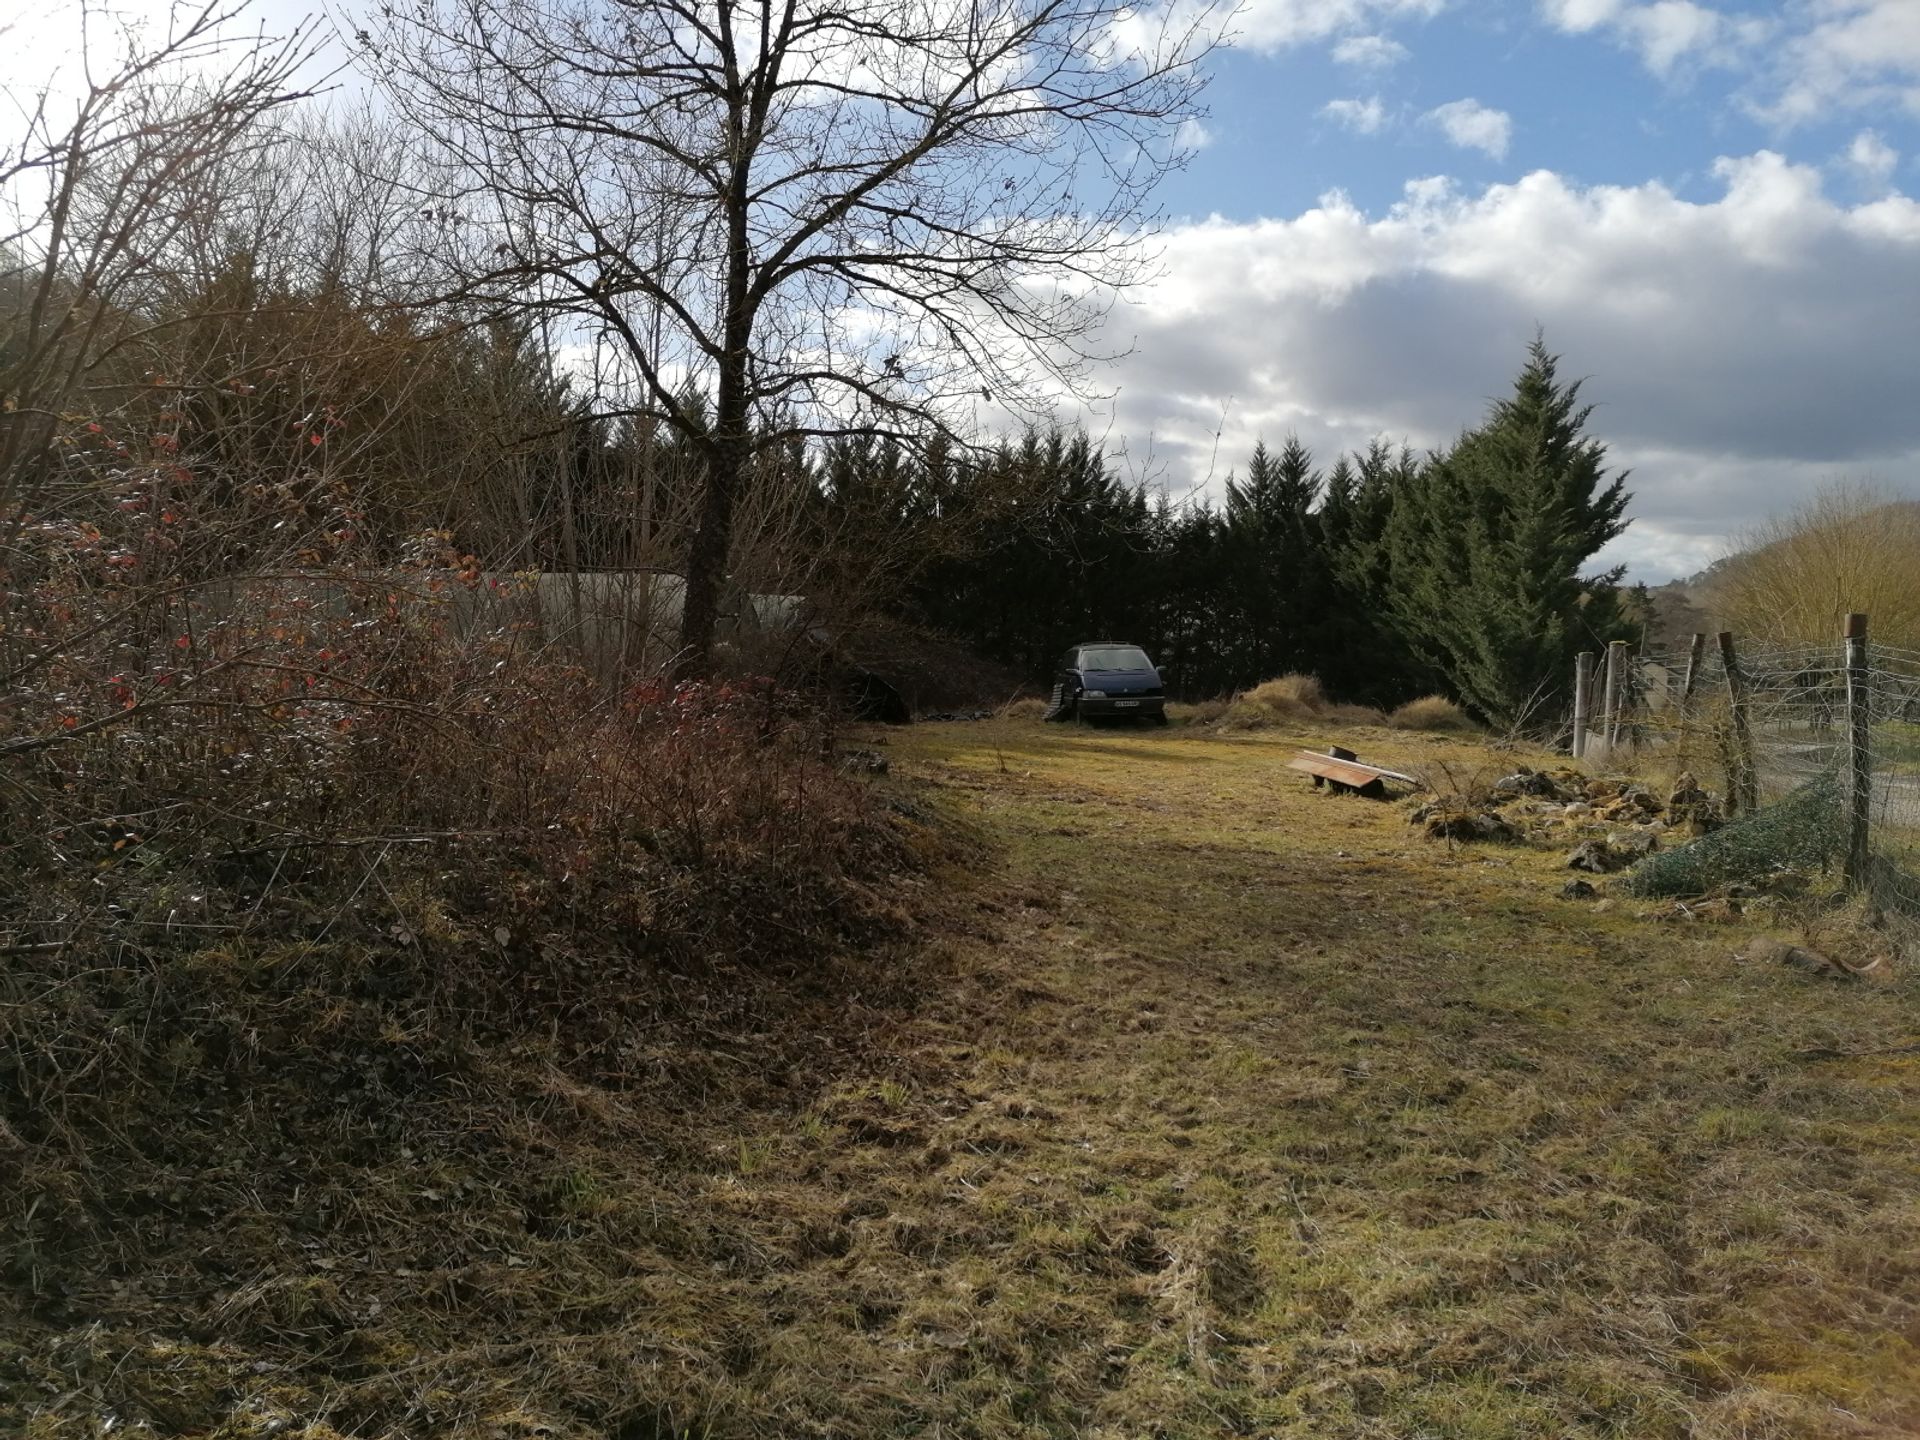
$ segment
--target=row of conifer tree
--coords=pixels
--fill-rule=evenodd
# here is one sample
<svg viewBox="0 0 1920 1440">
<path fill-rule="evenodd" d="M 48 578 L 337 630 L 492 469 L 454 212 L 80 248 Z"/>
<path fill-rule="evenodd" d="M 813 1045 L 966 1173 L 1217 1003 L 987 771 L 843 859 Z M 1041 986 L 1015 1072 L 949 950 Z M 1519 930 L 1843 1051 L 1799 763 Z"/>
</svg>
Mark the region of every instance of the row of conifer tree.
<svg viewBox="0 0 1920 1440">
<path fill-rule="evenodd" d="M 913 616 L 1039 680 L 1076 641 L 1113 638 L 1143 645 L 1185 696 L 1219 695 L 1286 672 L 1314 673 L 1338 699 L 1387 706 L 1434 690 L 1454 695 L 1482 720 L 1503 727 L 1550 721 L 1562 706 L 1573 653 L 1634 635 L 1645 620 L 1644 592 L 1623 588 L 1620 568 L 1592 570 L 1593 557 L 1626 526 L 1625 475 L 1606 470 L 1604 445 L 1586 432 L 1591 410 L 1539 340 L 1506 396 L 1493 403 L 1484 421 L 1443 450 L 1423 455 L 1377 442 L 1322 469 L 1294 437 L 1274 452 L 1262 445 L 1227 486 L 1223 504 L 1179 503 L 1122 479 L 1081 435 L 1030 435 L 983 462 L 972 483 L 989 484 L 992 470 L 1019 472 L 1022 515 L 997 526 L 987 542 L 933 563 L 920 573 L 907 603 Z"/>
</svg>

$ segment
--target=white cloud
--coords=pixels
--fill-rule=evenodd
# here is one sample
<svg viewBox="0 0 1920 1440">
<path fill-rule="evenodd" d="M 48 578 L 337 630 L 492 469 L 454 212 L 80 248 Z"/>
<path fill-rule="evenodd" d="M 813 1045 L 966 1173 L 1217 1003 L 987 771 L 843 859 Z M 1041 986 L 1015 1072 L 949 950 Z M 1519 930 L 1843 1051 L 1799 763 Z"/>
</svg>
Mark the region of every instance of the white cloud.
<svg viewBox="0 0 1920 1440">
<path fill-rule="evenodd" d="M 1659 0 L 1655 3 L 1636 7 L 1623 18 L 1622 29 L 1630 36 L 1647 68 L 1658 75 L 1667 76 L 1682 59 L 1712 52 L 1726 39 L 1727 22 L 1719 13 L 1686 0 Z"/>
<path fill-rule="evenodd" d="M 1614 21 L 1625 7 L 1621 0 L 1543 0 L 1542 9 L 1549 21 L 1558 28 L 1569 33 L 1584 33 Z"/>
<path fill-rule="evenodd" d="M 1822 0 L 1809 11 L 1815 19 L 1775 48 L 1774 61 L 1750 103 L 1756 113 L 1784 128 L 1817 120 L 1836 112 L 1886 107 L 1920 117 L 1920 4 L 1912 0 Z"/>
<path fill-rule="evenodd" d="M 1203 0 L 1148 0 L 1133 15 L 1130 25 L 1157 26 L 1169 20 L 1177 27 L 1203 22 L 1223 30 L 1235 45 L 1267 54 L 1310 44 L 1361 37 L 1379 38 L 1381 27 L 1394 21 L 1426 19 L 1442 11 L 1448 0 L 1245 0 L 1238 8 L 1224 7 L 1205 13 Z M 1394 41 L 1383 41 L 1382 56 L 1390 54 Z"/>
<path fill-rule="evenodd" d="M 1180 123 L 1176 131 L 1175 144 L 1179 149 L 1196 152 L 1210 145 L 1215 137 L 1199 117 L 1188 117 Z"/>
<path fill-rule="evenodd" d="M 1539 12 L 1550 25 L 1566 34 L 1602 33 L 1635 52 L 1649 71 L 1666 78 L 1704 65 L 1732 70 L 1744 76 L 1742 100 L 1748 112 L 1783 129 L 1819 121 L 1838 113 L 1883 110 L 1920 117 L 1920 0 L 1808 0 L 1769 7 L 1719 9 L 1691 0 L 1538 0 Z"/>
<path fill-rule="evenodd" d="M 1889 188 L 1901 157 L 1900 152 L 1887 142 L 1877 131 L 1869 129 L 1856 134 L 1841 158 L 1844 165 L 1864 187 L 1877 193 L 1884 192 Z"/>
<path fill-rule="evenodd" d="M 1410 53 L 1406 46 L 1388 37 L 1379 34 L 1352 35 L 1335 44 L 1331 53 L 1336 62 L 1363 69 L 1388 69 L 1406 60 Z"/>
<path fill-rule="evenodd" d="M 1615 551 L 1655 581 L 1711 560 L 1725 537 L 1830 475 L 1876 476 L 1893 487 L 1920 485 L 1920 411 L 1909 402 L 1915 381 L 1910 314 L 1888 298 L 1920 293 L 1920 203 L 1898 194 L 1850 205 L 1825 195 L 1818 170 L 1765 151 L 1719 164 L 1720 195 L 1693 202 L 1658 184 L 1583 187 L 1545 170 L 1473 193 L 1440 179 L 1416 181 L 1386 214 L 1367 215 L 1338 193 L 1293 218 L 1191 224 L 1166 235 L 1166 278 L 1112 320 L 1133 353 L 1119 365 L 1113 432 L 1152 446 L 1174 488 L 1241 463 L 1257 437 L 1295 431 L 1324 458 L 1380 435 L 1436 446 L 1481 417 L 1486 398 L 1505 390 L 1538 323 L 1572 375 L 1588 375 L 1594 431 L 1633 474 L 1635 524 Z"/>
<path fill-rule="evenodd" d="M 1327 102 L 1318 113 L 1355 133 L 1365 135 L 1375 134 L 1384 128 L 1387 118 L 1382 102 L 1377 96 L 1363 101 L 1356 99 L 1337 99 Z"/>
<path fill-rule="evenodd" d="M 1261 50 L 1274 50 L 1372 30 L 1383 20 L 1429 17 L 1443 9 L 1445 0 L 1247 0 L 1236 16 L 1235 28 L 1244 43 Z"/>
<path fill-rule="evenodd" d="M 1459 147 L 1478 149 L 1496 159 L 1504 158 L 1511 139 L 1512 125 L 1510 116 L 1505 112 L 1485 106 L 1472 97 L 1440 105 L 1422 117 L 1429 123 L 1437 126 L 1451 143 Z"/>
<path fill-rule="evenodd" d="M 1551 25 L 1570 35 L 1603 31 L 1637 54 L 1647 69 L 1664 78 L 1671 76 L 1682 63 L 1733 65 L 1741 53 L 1771 32 L 1772 26 L 1765 21 L 1731 18 L 1714 9 L 1686 0 L 1653 0 L 1649 3 L 1631 3 L 1627 0 L 1542 0 L 1542 12 Z"/>
</svg>

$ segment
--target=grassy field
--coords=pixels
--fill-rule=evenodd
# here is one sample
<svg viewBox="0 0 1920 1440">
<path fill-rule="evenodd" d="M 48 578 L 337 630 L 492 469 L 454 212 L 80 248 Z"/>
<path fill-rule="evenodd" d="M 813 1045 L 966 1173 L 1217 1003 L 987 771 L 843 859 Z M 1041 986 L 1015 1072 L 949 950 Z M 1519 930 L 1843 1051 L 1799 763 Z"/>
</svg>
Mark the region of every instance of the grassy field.
<svg viewBox="0 0 1920 1440">
<path fill-rule="evenodd" d="M 1316 792 L 1281 761 L 1312 734 L 1228 737 L 983 725 L 921 729 L 894 747 L 902 769 L 969 802 L 1007 852 L 1004 908 L 965 972 L 979 997 L 948 1020 L 942 1080 L 899 1107 L 938 1159 L 923 1173 L 889 1153 L 863 1183 L 887 1198 L 879 1233 L 911 1231 L 918 1345 L 932 1362 L 908 1411 L 968 1433 L 1447 1436 L 1913 1434 L 1920 1413 L 1920 1056 L 1806 1063 L 1795 1050 L 1884 1046 L 1914 1038 L 1913 986 L 1835 988 L 1739 960 L 1743 925 L 1678 925 L 1560 900 L 1559 852 L 1436 846 L 1418 838 L 1397 808 Z M 1380 764 L 1468 770 L 1496 763 L 1460 742 L 1379 732 L 1359 743 Z"/>
<path fill-rule="evenodd" d="M 715 1029 L 642 1036 L 634 1074 L 672 1076 L 658 1094 L 550 1073 L 511 1112 L 433 1111 L 291 1201 L 328 1222 L 257 1222 L 278 1273 L 243 1275 L 200 1298 L 175 1274 L 176 1325 L 118 1322 L 103 1290 L 100 1327 L 42 1338 L 13 1397 L 136 1392 L 162 1433 L 305 1435 L 1027 1437 L 1893 1437 L 1920 1431 L 1920 1055 L 1808 1060 L 1797 1051 L 1891 1048 L 1916 1039 L 1915 984 L 1841 985 L 1740 958 L 1752 926 L 1654 920 L 1639 901 L 1563 901 L 1560 852 L 1427 842 L 1398 806 L 1320 793 L 1282 764 L 1295 745 L 1342 739 L 1389 766 L 1494 773 L 1515 762 L 1460 740 L 1390 732 L 1091 730 L 1009 720 L 919 727 L 882 736 L 902 799 L 967 816 L 986 843 L 925 943 Z M 43 1398 L 29 1434 L 98 1433 L 99 1409 Z"/>
</svg>

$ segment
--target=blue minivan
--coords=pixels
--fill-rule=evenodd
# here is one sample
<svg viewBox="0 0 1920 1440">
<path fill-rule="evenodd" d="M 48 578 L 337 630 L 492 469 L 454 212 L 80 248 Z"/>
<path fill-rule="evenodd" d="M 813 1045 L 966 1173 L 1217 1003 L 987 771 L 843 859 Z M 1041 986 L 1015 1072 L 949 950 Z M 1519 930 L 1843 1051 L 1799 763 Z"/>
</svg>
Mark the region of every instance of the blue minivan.
<svg viewBox="0 0 1920 1440">
<path fill-rule="evenodd" d="M 1046 719 L 1057 721 L 1134 718 L 1163 725 L 1167 723 L 1163 677 L 1140 647 L 1127 643 L 1106 641 L 1077 644 L 1063 656 Z"/>
</svg>

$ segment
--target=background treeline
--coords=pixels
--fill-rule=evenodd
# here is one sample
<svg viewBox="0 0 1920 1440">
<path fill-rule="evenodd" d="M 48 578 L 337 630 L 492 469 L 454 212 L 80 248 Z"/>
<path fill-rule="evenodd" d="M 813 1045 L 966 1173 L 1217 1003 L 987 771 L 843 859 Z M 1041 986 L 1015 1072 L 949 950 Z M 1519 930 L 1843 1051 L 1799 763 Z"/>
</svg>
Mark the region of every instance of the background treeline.
<svg viewBox="0 0 1920 1440">
<path fill-rule="evenodd" d="M 63 169 L 64 140 L 15 160 L 14 181 L 49 180 L 47 208 L 0 251 L 0 512 L 16 611 L 9 644 L 36 637 L 18 663 L 43 668 L 62 629 L 102 624 L 117 605 L 159 637 L 174 599 L 211 580 L 261 573 L 374 572 L 431 561 L 461 577 L 529 570 L 690 573 L 712 454 L 647 413 L 546 314 L 474 302 L 437 273 L 447 223 L 406 178 L 404 149 L 379 121 L 283 114 L 284 79 L 298 54 L 265 52 L 212 92 L 181 101 L 156 145 L 148 112 L 127 100 L 87 118 L 91 166 Z M 1326 461 L 1290 439 L 1251 454 L 1217 500 L 1175 496 L 1123 475 L 1086 436 L 1059 430 L 1005 440 L 940 432 L 780 439 L 769 416 L 731 500 L 724 574 L 733 615 L 755 594 L 791 596 L 808 629 L 847 634 L 875 617 L 908 621 L 1044 683 L 1066 645 L 1103 636 L 1146 645 L 1184 696 L 1219 695 L 1292 670 L 1316 674 L 1338 699 L 1385 705 L 1440 689 L 1497 726 L 1557 720 L 1573 652 L 1637 633 L 1645 618 L 1615 571 L 1589 572 L 1593 556 L 1625 526 L 1623 477 L 1608 472 L 1579 391 L 1536 340 L 1507 396 L 1451 445 L 1426 455 L 1382 443 Z M 766 662 L 721 648 L 718 668 Z M 677 402 L 682 419 L 705 404 L 692 387 Z"/>
<path fill-rule="evenodd" d="M 1254 451 L 1214 503 L 1129 479 L 1082 433 L 1057 430 L 970 448 L 941 438 L 920 446 L 866 437 L 760 448 L 739 508 L 729 558 L 733 608 L 750 592 L 804 596 L 811 619 L 846 628 L 879 613 L 921 625 L 1042 684 L 1063 649 L 1084 638 L 1130 639 L 1149 649 L 1185 697 L 1223 694 L 1287 672 L 1315 673 L 1338 698 L 1384 706 L 1439 689 L 1496 725 L 1556 718 L 1572 651 L 1642 634 L 1647 615 L 1614 571 L 1585 573 L 1593 554 L 1624 527 L 1625 490 L 1586 431 L 1587 409 L 1537 341 L 1507 397 L 1446 450 L 1422 455 L 1381 442 L 1323 465 L 1294 438 Z M 329 226 L 274 224 L 240 206 L 148 265 L 112 304 L 92 300 L 85 389 L 59 397 L 63 413 L 40 463 L 15 471 L 40 517 L 94 528 L 137 568 L 177 586 L 275 566 L 385 566 L 445 554 L 483 571 L 681 570 L 704 462 L 684 440 L 599 398 L 535 323 L 393 303 L 383 227 L 359 212 Z M 29 322 L 48 287 L 21 265 L 0 290 L 0 369 L 26 391 L 49 368 Z M 309 134 L 243 157 L 214 190 L 221 203 L 285 188 L 333 139 Z"/>
<path fill-rule="evenodd" d="M 1340 699 L 1385 706 L 1443 689 L 1483 719 L 1502 726 L 1556 721 L 1574 651 L 1640 635 L 1648 616 L 1643 592 L 1622 589 L 1619 569 L 1586 573 L 1592 555 L 1624 528 L 1625 478 L 1604 471 L 1604 447 L 1584 433 L 1589 410 L 1537 340 L 1509 395 L 1447 449 L 1424 456 L 1380 442 L 1323 466 L 1292 436 L 1275 451 L 1259 445 L 1218 502 L 1179 502 L 1123 477 L 1083 434 L 1031 434 L 980 459 L 960 460 L 943 448 L 916 462 L 889 448 L 842 444 L 827 456 L 827 503 L 866 484 L 914 498 L 931 513 L 963 514 L 976 489 L 996 497 L 999 519 L 966 548 L 928 558 L 899 602 L 907 613 L 1036 680 L 1046 679 L 1065 647 L 1093 637 L 1136 641 L 1170 672 L 1175 691 L 1190 697 L 1224 694 L 1287 672 L 1314 673 Z"/>
</svg>

